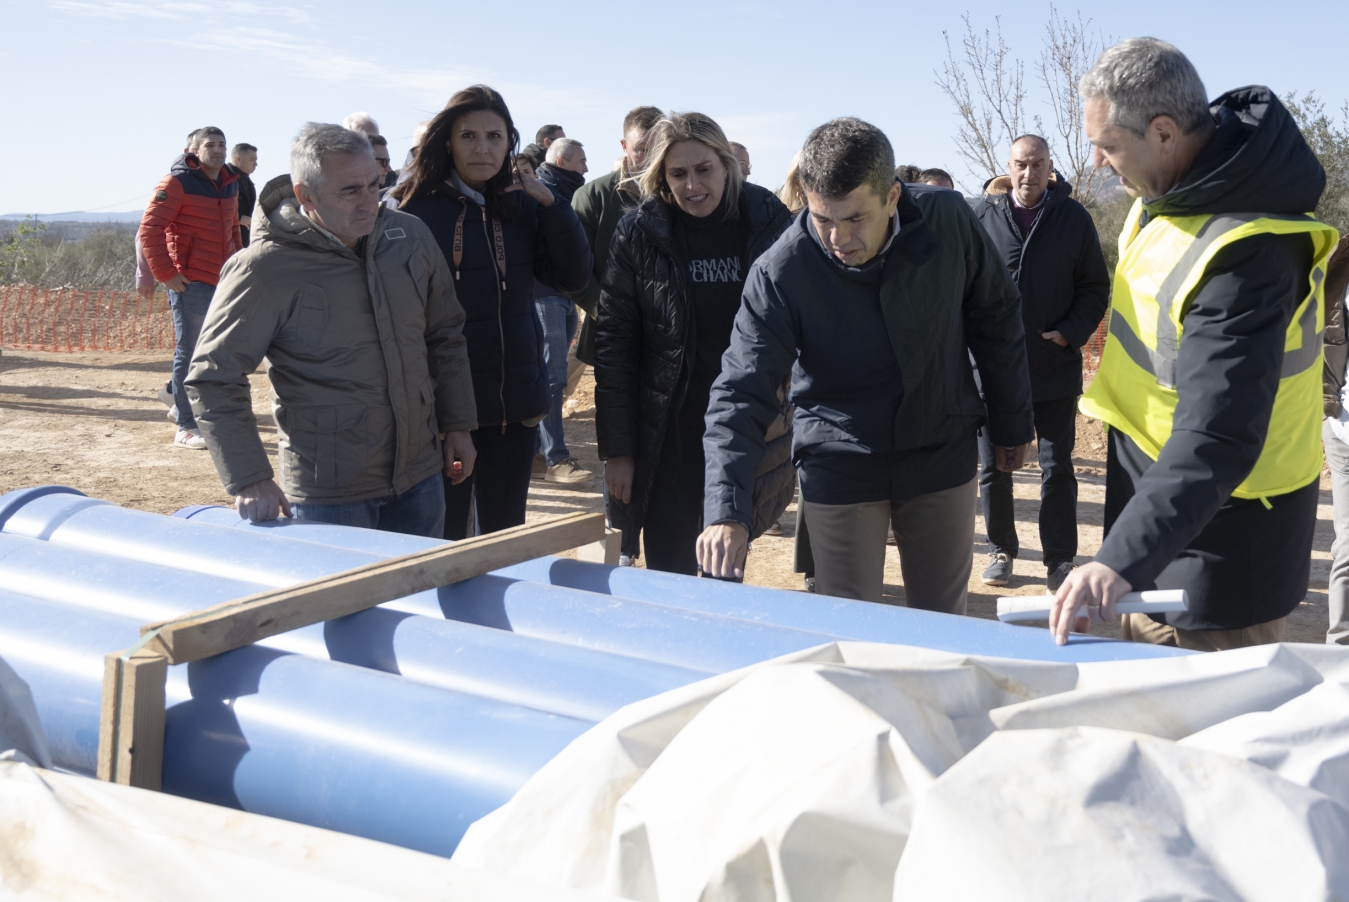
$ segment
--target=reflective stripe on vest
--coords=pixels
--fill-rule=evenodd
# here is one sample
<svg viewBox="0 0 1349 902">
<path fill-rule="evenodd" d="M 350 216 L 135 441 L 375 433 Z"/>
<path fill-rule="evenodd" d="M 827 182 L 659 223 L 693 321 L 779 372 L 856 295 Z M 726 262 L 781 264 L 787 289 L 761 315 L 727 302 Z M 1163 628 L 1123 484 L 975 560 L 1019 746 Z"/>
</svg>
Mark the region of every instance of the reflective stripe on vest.
<svg viewBox="0 0 1349 902">
<path fill-rule="evenodd" d="M 1127 433 L 1154 461 L 1169 438 L 1179 395 L 1176 388 L 1176 369 L 1188 303 L 1214 257 L 1231 243 L 1260 234 L 1309 234 L 1315 253 L 1306 291 L 1287 327 L 1279 385 L 1263 451 L 1253 470 L 1233 494 L 1240 498 L 1265 498 L 1293 491 L 1318 479 L 1322 463 L 1319 437 L 1322 406 L 1320 376 L 1324 322 L 1325 265 L 1339 238 L 1335 230 L 1305 215 L 1230 214 L 1188 217 L 1157 217 L 1140 229 L 1141 202 L 1135 202 L 1121 235 L 1108 337 L 1098 374 L 1080 402 L 1083 412 Z"/>
</svg>

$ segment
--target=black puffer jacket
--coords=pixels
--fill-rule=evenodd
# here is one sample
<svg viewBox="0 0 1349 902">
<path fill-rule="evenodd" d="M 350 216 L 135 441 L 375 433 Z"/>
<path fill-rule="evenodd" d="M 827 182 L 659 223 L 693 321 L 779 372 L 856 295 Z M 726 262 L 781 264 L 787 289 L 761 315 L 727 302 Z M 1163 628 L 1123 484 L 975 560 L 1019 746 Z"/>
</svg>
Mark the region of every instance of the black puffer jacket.
<svg viewBox="0 0 1349 902">
<path fill-rule="evenodd" d="M 683 280 L 688 265 L 677 248 L 669 206 L 652 196 L 621 220 L 614 234 L 598 309 L 595 366 L 598 446 L 600 458 L 635 457 L 635 475 L 631 502 L 627 505 L 611 498 L 611 515 L 621 528 L 640 529 L 666 430 L 677 415 L 687 383 L 684 361 L 693 359 L 693 319 Z M 739 215 L 745 231 L 746 262 L 750 265 L 774 243 L 792 221 L 788 210 L 769 190 L 745 183 L 739 201 Z M 755 502 L 764 502 L 763 516 L 756 516 L 756 527 L 771 525 L 791 499 L 790 429 L 780 428 L 768 431 L 781 447 L 765 456 L 766 467 L 759 467 Z M 770 516 L 767 508 L 776 507 L 782 497 L 787 498 Z"/>
<path fill-rule="evenodd" d="M 400 209 L 421 218 L 430 229 L 455 275 L 455 291 L 467 317 L 462 331 L 467 341 L 480 428 L 534 420 L 546 413 L 548 383 L 542 352 L 542 333 L 534 303 L 535 279 L 564 291 L 585 287 L 592 262 L 583 230 L 569 204 L 560 198 L 546 208 L 521 191 L 507 195 L 514 215 L 500 219 L 506 264 L 504 281 L 497 268 L 492 220 L 482 207 L 447 182 L 425 195 L 405 202 Z M 456 222 L 464 210 L 462 261 L 456 267 L 453 252 Z"/>
<path fill-rule="evenodd" d="M 1028 234 L 1022 235 L 1012 210 L 1010 176 L 1000 176 L 985 183 L 983 196 L 974 213 L 998 249 L 1020 294 L 1032 395 L 1035 402 L 1074 397 L 1082 394 L 1082 348 L 1099 325 L 1109 304 L 1109 277 L 1094 222 L 1083 206 L 1071 197 L 1074 186 L 1056 175 L 1047 185 L 1042 209 Z M 1041 336 L 1056 330 L 1070 343 L 1066 348 Z"/>
</svg>

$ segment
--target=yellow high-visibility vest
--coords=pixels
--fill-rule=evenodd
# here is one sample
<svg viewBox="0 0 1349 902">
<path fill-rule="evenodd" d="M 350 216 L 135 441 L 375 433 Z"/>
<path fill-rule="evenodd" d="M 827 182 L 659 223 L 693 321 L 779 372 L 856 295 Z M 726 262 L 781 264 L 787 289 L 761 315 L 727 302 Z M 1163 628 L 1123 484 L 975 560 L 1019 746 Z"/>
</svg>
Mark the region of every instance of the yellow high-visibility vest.
<svg viewBox="0 0 1349 902">
<path fill-rule="evenodd" d="M 1170 436 L 1179 396 L 1174 377 L 1190 298 L 1215 255 L 1232 243 L 1258 234 L 1309 234 L 1314 244 L 1314 260 L 1306 293 L 1287 326 L 1282 370 L 1264 447 L 1251 473 L 1232 494 L 1239 498 L 1266 498 L 1292 492 L 1317 480 L 1322 467 L 1322 342 L 1325 316 L 1324 287 L 1326 264 L 1339 238 L 1336 230 L 1305 215 L 1229 214 L 1153 218 L 1140 230 L 1141 202 L 1136 200 L 1119 239 L 1120 250 L 1114 280 L 1108 337 L 1097 374 L 1079 403 L 1083 413 L 1125 433 L 1154 461 Z"/>
</svg>

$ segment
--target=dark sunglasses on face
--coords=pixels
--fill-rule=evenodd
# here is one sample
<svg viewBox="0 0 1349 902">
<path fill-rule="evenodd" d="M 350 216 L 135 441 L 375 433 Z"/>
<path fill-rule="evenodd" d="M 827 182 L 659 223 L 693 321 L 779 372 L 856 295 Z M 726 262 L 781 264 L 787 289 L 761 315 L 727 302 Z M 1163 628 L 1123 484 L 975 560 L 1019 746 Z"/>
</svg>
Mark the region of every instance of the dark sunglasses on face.
<svg viewBox="0 0 1349 902">
<path fill-rule="evenodd" d="M 391 158 L 385 158 L 375 157 L 377 164 L 383 169 L 391 169 Z"/>
</svg>

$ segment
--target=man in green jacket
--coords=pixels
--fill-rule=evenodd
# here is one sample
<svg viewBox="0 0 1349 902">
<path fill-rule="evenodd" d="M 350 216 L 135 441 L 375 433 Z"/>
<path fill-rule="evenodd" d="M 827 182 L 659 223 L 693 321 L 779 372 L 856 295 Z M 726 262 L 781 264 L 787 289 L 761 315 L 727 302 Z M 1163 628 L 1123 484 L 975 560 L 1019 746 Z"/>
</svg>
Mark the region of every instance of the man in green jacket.
<svg viewBox="0 0 1349 902">
<path fill-rule="evenodd" d="M 576 357 L 585 364 L 594 365 L 595 318 L 603 279 L 608 263 L 610 244 L 619 220 L 641 200 L 636 190 L 623 182 L 642 170 L 645 155 L 647 133 L 664 115 L 655 106 L 638 106 L 624 117 L 621 144 L 623 156 L 613 171 L 584 185 L 573 197 L 572 205 L 584 229 L 594 259 L 592 276 L 584 290 L 570 294 L 571 299 L 587 314 L 577 344 Z"/>
<path fill-rule="evenodd" d="M 334 125 L 309 124 L 297 136 L 290 155 L 294 196 L 258 209 L 252 244 L 225 265 L 184 385 L 216 467 L 241 516 L 254 521 L 274 519 L 279 515 L 435 537 L 442 536 L 445 511 L 442 472 L 458 483 L 472 473 L 475 454 L 469 432 L 478 422 L 463 329 L 464 318 L 443 253 L 421 219 L 379 206 L 382 177 L 366 135 Z M 258 432 L 247 375 L 267 356 L 282 475 L 279 487 Z"/>
</svg>

